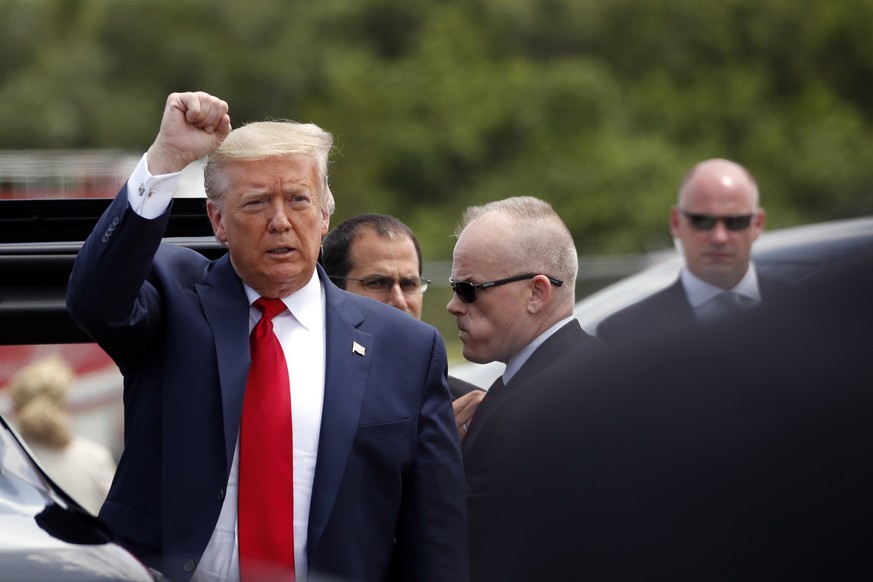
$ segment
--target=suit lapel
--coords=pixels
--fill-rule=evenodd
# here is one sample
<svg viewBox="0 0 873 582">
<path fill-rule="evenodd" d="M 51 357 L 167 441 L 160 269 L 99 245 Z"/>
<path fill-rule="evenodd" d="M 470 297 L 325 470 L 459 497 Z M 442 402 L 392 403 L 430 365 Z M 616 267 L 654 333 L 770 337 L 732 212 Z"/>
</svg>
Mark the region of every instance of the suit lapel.
<svg viewBox="0 0 873 582">
<path fill-rule="evenodd" d="M 308 535 L 308 554 L 312 556 L 323 533 L 338 493 L 357 430 L 365 390 L 370 372 L 374 347 L 372 335 L 357 329 L 363 321 L 363 316 L 354 304 L 326 278 L 320 266 L 318 270 L 325 291 L 326 307 L 326 365 L 323 410 L 317 460 L 312 490 Z"/>
<path fill-rule="evenodd" d="M 374 346 L 372 335 L 358 329 L 364 318 L 354 304 L 328 280 L 319 265 L 318 273 L 325 291 L 326 315 L 326 365 L 323 409 L 317 461 L 312 490 L 309 525 L 308 551 L 311 556 L 323 533 L 338 493 L 357 430 L 363 398 L 370 371 Z M 248 318 L 247 299 L 241 282 L 226 256 L 217 261 L 204 282 L 195 287 L 214 339 L 220 379 L 227 466 L 231 465 L 239 429 L 243 398 L 250 359 L 248 340 Z"/>
<path fill-rule="evenodd" d="M 227 468 L 231 466 L 239 429 L 243 399 L 250 360 L 248 337 L 249 312 L 247 298 L 241 282 L 230 264 L 229 257 L 226 255 L 214 263 L 212 269 L 202 284 L 196 285 L 196 290 L 214 340 L 220 383 Z"/>
<path fill-rule="evenodd" d="M 673 284 L 662 291 L 660 306 L 663 310 L 661 316 L 668 324 L 668 329 L 672 329 L 687 325 L 696 323 L 697 321 L 694 311 L 689 302 L 680 277 Z"/>
<path fill-rule="evenodd" d="M 475 450 L 475 443 L 479 435 L 483 434 L 489 422 L 494 416 L 496 411 L 510 396 L 515 389 L 548 368 L 552 364 L 559 359 L 571 348 L 581 342 L 586 341 L 591 337 L 581 327 L 578 321 L 574 319 L 560 328 L 532 353 L 528 359 L 505 386 L 500 391 L 483 415 L 476 419 L 477 428 L 462 440 L 462 453 L 466 460 L 469 451 Z"/>
<path fill-rule="evenodd" d="M 509 392 L 516 386 L 525 382 L 546 369 L 557 360 L 561 358 L 567 350 L 578 343 L 586 340 L 589 336 L 581 327 L 578 321 L 574 319 L 560 328 L 541 345 L 533 353 L 515 375 L 507 386 Z"/>
</svg>

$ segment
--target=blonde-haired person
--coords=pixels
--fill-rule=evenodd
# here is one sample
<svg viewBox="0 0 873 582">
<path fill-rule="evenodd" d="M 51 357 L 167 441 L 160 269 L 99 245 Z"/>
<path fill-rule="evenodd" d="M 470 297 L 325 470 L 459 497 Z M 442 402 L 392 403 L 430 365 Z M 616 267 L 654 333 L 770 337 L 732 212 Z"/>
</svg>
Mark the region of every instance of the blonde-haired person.
<svg viewBox="0 0 873 582">
<path fill-rule="evenodd" d="M 17 372 L 10 385 L 10 392 L 19 431 L 39 462 L 51 478 L 88 511 L 96 515 L 105 499 L 115 471 L 115 463 L 111 453 L 105 446 L 74 433 L 70 416 L 66 408 L 68 392 L 74 378 L 73 370 L 64 360 L 56 356 L 50 356 L 31 363 Z"/>
<path fill-rule="evenodd" d="M 205 92 L 170 94 L 156 139 L 80 250 L 66 291 L 70 316 L 113 358 L 125 375 L 125 444 L 116 478 L 100 514 L 124 547 L 174 581 L 318 580 L 467 582 L 463 467 L 447 383 L 445 345 L 436 329 L 392 307 L 336 288 L 317 261 L 334 205 L 326 174 L 332 136 L 316 125 L 291 122 L 253 122 L 232 130 L 227 103 Z M 190 163 L 205 156 L 206 209 L 216 238 L 228 252 L 212 262 L 193 250 L 162 242 L 180 172 Z"/>
</svg>

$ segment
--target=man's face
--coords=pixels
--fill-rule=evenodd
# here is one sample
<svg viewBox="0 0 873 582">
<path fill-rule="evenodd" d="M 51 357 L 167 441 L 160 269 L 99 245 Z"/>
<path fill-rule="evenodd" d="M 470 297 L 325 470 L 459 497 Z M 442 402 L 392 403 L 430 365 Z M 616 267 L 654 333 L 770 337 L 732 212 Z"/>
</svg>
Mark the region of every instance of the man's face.
<svg viewBox="0 0 873 582">
<path fill-rule="evenodd" d="M 468 360 L 475 363 L 506 362 L 532 340 L 528 314 L 528 301 L 531 296 L 531 281 L 526 280 L 477 291 L 474 303 L 465 303 L 454 293 L 446 309 L 455 316 L 460 338 L 463 344 L 463 355 Z M 462 233 L 454 249 L 451 278 L 455 281 L 468 281 L 475 284 L 501 279 L 520 274 L 495 241 L 513 241 L 512 227 L 505 218 L 488 214 L 470 224 Z"/>
<path fill-rule="evenodd" d="M 413 242 L 408 236 L 398 235 L 383 237 L 371 229 L 363 228 L 354 238 L 349 249 L 349 261 L 352 266 L 347 275 L 346 289 L 356 294 L 369 297 L 403 310 L 417 319 L 421 318 L 423 303 L 423 293 L 404 294 L 401 290 L 398 282 L 405 279 L 415 279 L 420 277 L 418 256 Z M 387 293 L 373 293 L 364 289 L 362 282 L 350 279 L 364 279 L 373 277 L 392 279 L 396 282 Z"/>
<path fill-rule="evenodd" d="M 702 170 L 702 175 L 687 184 L 680 199 L 679 207 L 673 209 L 671 216 L 671 228 L 674 238 L 680 242 L 688 270 L 701 279 L 724 289 L 731 289 L 741 280 L 748 270 L 752 245 L 763 230 L 765 219 L 764 209 L 756 208 L 754 186 L 740 174 L 727 171 L 720 171 L 716 168 L 709 172 Z M 720 219 L 711 230 L 694 230 L 686 213 L 723 217 L 754 214 L 750 225 L 742 230 L 731 232 Z"/>
<path fill-rule="evenodd" d="M 309 281 L 315 268 L 322 238 L 329 228 L 329 214 L 321 205 L 322 183 L 316 162 L 309 156 L 290 155 L 261 160 L 228 162 L 224 168 L 227 187 L 224 198 L 219 204 L 208 204 L 207 209 L 217 240 L 227 243 L 232 264 L 241 279 L 263 296 L 270 298 L 283 297 L 299 289 Z"/>
</svg>

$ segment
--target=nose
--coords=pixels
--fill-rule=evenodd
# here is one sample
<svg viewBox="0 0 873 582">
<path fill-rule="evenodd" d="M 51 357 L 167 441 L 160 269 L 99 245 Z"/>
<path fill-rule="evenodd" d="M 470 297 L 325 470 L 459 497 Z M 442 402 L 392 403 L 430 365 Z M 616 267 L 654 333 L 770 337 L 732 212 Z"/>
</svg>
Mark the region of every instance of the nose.
<svg viewBox="0 0 873 582">
<path fill-rule="evenodd" d="M 446 307 L 447 311 L 451 314 L 457 317 L 459 315 L 463 312 L 465 304 L 459 299 L 457 294 L 453 292 L 452 297 L 448 303 Z"/>
<path fill-rule="evenodd" d="M 723 221 L 722 220 L 718 220 L 713 228 L 711 232 L 711 239 L 719 243 L 726 243 L 729 239 L 729 233 Z"/>
<path fill-rule="evenodd" d="M 391 288 L 389 290 L 386 295 L 386 303 L 402 310 L 405 310 L 407 306 L 406 298 L 401 289 L 399 281 L 394 281 Z"/>
<path fill-rule="evenodd" d="M 287 214 L 288 212 L 283 199 L 279 198 L 271 201 L 268 211 L 268 227 L 271 231 L 278 232 L 282 232 L 289 229 L 291 224 Z"/>
</svg>

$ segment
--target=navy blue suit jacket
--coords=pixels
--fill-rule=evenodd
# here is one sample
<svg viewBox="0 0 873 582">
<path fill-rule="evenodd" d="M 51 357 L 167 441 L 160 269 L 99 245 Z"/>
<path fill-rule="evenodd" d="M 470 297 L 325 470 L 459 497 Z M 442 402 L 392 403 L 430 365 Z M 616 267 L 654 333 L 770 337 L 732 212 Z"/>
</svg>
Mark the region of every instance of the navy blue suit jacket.
<svg viewBox="0 0 873 582">
<path fill-rule="evenodd" d="M 99 222 L 79 254 L 69 283 L 67 302 L 71 315 L 111 356 L 124 374 L 125 444 L 114 482 L 100 514 L 129 548 L 174 580 L 188 580 L 212 535 L 222 504 L 237 439 L 249 363 L 249 307 L 242 283 L 226 256 L 211 262 L 195 251 L 161 242 L 169 214 L 150 221 L 132 212 L 123 189 Z M 326 298 L 326 367 L 322 423 L 309 520 L 307 555 L 312 575 L 355 580 L 466 580 L 468 576 L 463 468 L 446 379 L 447 360 L 439 332 L 392 307 L 339 290 L 317 269 Z M 354 342 L 364 347 L 364 356 L 352 351 Z"/>
</svg>

